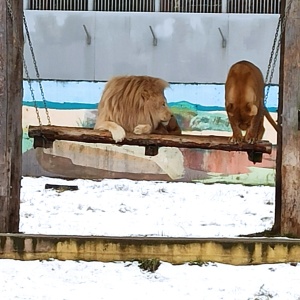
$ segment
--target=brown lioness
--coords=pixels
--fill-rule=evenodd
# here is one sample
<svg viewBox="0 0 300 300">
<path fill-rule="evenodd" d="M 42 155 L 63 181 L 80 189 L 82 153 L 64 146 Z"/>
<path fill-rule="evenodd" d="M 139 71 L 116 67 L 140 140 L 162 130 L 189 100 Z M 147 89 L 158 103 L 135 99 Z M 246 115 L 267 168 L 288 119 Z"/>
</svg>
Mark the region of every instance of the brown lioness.
<svg viewBox="0 0 300 300">
<path fill-rule="evenodd" d="M 225 85 L 225 105 L 230 124 L 232 128 L 233 134 L 229 141 L 232 143 L 238 143 L 244 141 L 249 143 L 253 143 L 262 139 L 265 129 L 263 125 L 264 115 L 275 129 L 276 131 L 280 129 L 269 113 L 264 104 L 264 91 L 265 85 L 262 73 L 258 67 L 248 61 L 240 61 L 231 66 L 229 71 Z M 242 132 L 242 131 L 246 131 L 244 138 Z"/>
</svg>

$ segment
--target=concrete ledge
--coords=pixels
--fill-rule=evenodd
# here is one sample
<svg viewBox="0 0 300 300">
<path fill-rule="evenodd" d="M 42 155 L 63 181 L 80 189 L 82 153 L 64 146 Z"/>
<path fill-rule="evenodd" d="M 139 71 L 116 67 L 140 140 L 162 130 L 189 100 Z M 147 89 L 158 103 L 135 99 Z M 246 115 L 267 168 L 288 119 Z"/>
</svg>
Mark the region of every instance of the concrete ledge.
<svg viewBox="0 0 300 300">
<path fill-rule="evenodd" d="M 296 262 L 300 262 L 300 239 L 274 238 L 177 238 L 143 237 L 121 237 L 87 236 L 60 236 L 38 235 L 16 234 L 0 234 L 0 259 L 37 260 L 46 260 L 52 258 L 60 260 L 76 260 L 109 262 L 114 261 L 127 261 L 149 259 L 154 258 L 174 264 L 179 264 L 196 261 L 206 262 L 207 261 L 238 265 Z"/>
</svg>

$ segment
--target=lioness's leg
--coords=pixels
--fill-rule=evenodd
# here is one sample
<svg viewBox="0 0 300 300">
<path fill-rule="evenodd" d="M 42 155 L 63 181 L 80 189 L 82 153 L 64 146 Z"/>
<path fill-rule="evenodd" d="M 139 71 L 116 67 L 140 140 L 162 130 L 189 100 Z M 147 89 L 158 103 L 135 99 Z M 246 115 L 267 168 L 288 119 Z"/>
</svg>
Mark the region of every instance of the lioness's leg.
<svg viewBox="0 0 300 300">
<path fill-rule="evenodd" d="M 263 120 L 264 116 L 260 111 L 259 114 L 254 117 L 251 122 L 251 124 L 247 131 L 246 132 L 245 138 L 245 142 L 249 143 L 253 143 L 257 141 L 262 139 L 264 133 Z"/>
<path fill-rule="evenodd" d="M 152 126 L 148 124 L 140 124 L 135 127 L 133 132 L 136 134 L 150 134 L 152 131 Z"/>
<path fill-rule="evenodd" d="M 265 130 L 264 126 L 261 126 L 261 128 L 259 130 L 257 139 L 258 141 L 262 140 Z"/>
<path fill-rule="evenodd" d="M 231 138 L 229 140 L 230 143 L 234 143 L 235 144 L 240 142 L 244 139 L 243 138 L 242 132 L 236 123 L 235 118 L 229 115 L 228 114 L 228 118 L 232 129 L 233 134 Z"/>
<path fill-rule="evenodd" d="M 95 130 L 107 130 L 111 132 L 112 136 L 112 138 L 116 141 L 114 142 L 119 142 L 123 141 L 126 135 L 125 130 L 119 125 L 114 122 L 110 121 L 106 121 L 100 122 L 101 121 L 96 121 L 96 123 L 94 127 Z"/>
</svg>

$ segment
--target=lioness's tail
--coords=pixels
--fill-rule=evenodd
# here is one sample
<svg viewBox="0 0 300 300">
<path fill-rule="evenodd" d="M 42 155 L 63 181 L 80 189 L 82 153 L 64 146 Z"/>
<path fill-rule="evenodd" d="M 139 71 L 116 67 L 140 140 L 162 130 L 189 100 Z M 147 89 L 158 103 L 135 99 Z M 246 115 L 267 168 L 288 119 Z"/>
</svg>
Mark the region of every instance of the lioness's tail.
<svg viewBox="0 0 300 300">
<path fill-rule="evenodd" d="M 264 107 L 264 114 L 267 119 L 276 131 L 279 132 L 281 131 L 281 127 L 276 123 L 270 114 L 266 107 Z"/>
</svg>

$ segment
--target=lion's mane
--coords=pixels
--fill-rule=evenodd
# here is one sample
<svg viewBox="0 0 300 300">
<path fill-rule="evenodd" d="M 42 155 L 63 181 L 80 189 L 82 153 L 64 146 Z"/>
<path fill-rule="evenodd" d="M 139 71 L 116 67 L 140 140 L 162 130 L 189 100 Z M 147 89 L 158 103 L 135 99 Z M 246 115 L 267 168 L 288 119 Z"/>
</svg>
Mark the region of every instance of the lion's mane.
<svg viewBox="0 0 300 300">
<path fill-rule="evenodd" d="M 117 128 L 116 124 L 122 127 L 126 132 L 145 133 L 153 133 L 161 123 L 168 123 L 172 116 L 171 112 L 167 106 L 164 94 L 164 89 L 170 85 L 162 79 L 148 76 L 119 76 L 111 79 L 106 83 L 101 99 L 98 106 L 98 113 L 95 126 L 95 129 L 104 129 L 113 132 Z M 147 125 L 149 128 L 149 132 L 137 132 L 136 127 Z"/>
</svg>

